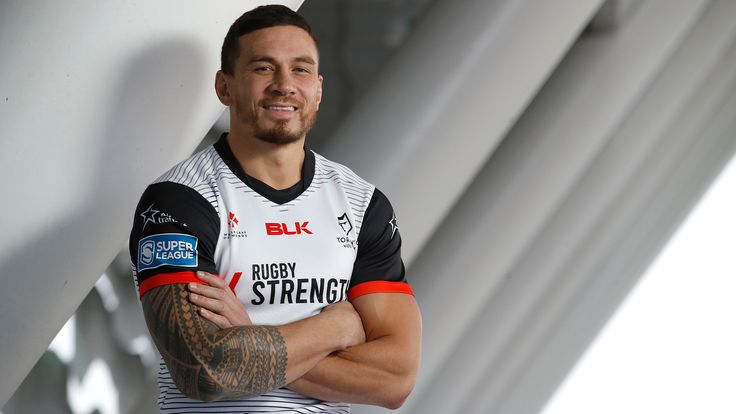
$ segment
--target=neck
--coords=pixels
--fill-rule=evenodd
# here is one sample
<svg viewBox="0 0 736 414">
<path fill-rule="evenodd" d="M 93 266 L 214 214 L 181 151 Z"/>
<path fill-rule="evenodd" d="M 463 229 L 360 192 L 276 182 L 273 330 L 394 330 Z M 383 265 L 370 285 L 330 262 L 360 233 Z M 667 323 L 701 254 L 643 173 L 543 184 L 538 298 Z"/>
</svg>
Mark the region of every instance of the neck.
<svg viewBox="0 0 736 414">
<path fill-rule="evenodd" d="M 294 185 L 302 179 L 302 169 L 305 156 L 304 149 L 304 138 L 289 144 L 277 145 L 262 141 L 252 136 L 235 134 L 231 132 L 226 139 L 233 153 L 245 172 L 249 175 L 277 190 L 288 188 Z"/>
</svg>

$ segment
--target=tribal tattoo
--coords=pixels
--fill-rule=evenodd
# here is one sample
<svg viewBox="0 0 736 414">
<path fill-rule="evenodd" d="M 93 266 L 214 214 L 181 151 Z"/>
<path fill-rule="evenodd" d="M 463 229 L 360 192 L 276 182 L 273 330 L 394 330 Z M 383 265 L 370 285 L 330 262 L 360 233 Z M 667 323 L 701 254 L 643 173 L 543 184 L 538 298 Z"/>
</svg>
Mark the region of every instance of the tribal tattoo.
<svg viewBox="0 0 736 414">
<path fill-rule="evenodd" d="M 146 321 L 152 336 L 168 368 L 175 383 L 182 393 L 192 398 L 208 401 L 222 399 L 241 398 L 263 394 L 286 385 L 287 352 L 286 344 L 278 329 L 272 326 L 241 326 L 221 330 L 213 323 L 199 316 L 196 307 L 187 300 L 188 292 L 184 284 L 163 285 L 149 291 L 141 298 Z"/>
</svg>

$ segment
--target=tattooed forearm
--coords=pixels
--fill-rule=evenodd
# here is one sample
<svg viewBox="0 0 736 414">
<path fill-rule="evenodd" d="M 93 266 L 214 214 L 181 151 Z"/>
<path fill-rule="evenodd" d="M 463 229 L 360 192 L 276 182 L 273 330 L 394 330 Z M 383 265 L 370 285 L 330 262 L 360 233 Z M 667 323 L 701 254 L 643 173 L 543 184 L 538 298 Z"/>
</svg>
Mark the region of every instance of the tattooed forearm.
<svg viewBox="0 0 736 414">
<path fill-rule="evenodd" d="M 153 338 L 167 365 L 176 385 L 185 395 L 202 400 L 245 397 L 263 394 L 273 389 L 284 386 L 286 382 L 287 354 L 285 341 L 276 327 L 266 326 L 243 326 L 220 330 L 214 324 L 199 316 L 195 307 L 187 299 L 188 293 L 184 285 L 175 284 L 162 286 L 151 290 L 145 294 L 142 300 L 146 321 Z"/>
</svg>

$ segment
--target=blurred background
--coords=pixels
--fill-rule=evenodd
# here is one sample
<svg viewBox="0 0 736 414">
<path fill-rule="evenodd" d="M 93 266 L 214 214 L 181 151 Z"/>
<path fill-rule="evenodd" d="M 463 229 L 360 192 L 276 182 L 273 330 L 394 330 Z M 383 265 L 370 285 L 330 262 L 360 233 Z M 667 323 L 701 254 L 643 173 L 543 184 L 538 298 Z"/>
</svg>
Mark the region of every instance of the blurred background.
<svg viewBox="0 0 736 414">
<path fill-rule="evenodd" d="M 325 85 L 318 120 L 306 143 L 317 152 L 347 165 L 387 194 L 395 207 L 404 242 L 403 254 L 424 320 L 422 368 L 416 388 L 399 413 L 736 413 L 733 385 L 736 368 L 735 300 L 736 166 L 732 161 L 736 145 L 736 1 L 729 0 L 310 0 L 279 2 L 300 11 L 312 25 L 319 42 Z M 0 191 L 3 195 L 0 245 L 0 408 L 1 413 L 155 413 L 157 353 L 150 342 L 133 285 L 126 242 L 135 206 L 147 183 L 227 130 L 228 118 L 212 89 L 222 39 L 231 22 L 245 10 L 268 2 L 223 0 L 217 6 L 192 0 L 133 2 L 10 0 L 0 3 Z M 352 412 L 362 414 L 387 412 L 380 408 L 355 405 Z"/>
</svg>

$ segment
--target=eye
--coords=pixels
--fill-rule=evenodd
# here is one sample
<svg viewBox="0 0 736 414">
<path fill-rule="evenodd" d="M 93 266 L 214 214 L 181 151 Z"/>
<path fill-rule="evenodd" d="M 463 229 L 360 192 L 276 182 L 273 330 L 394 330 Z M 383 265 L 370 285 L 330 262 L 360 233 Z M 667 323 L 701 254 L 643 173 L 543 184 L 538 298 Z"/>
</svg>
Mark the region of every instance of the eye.
<svg viewBox="0 0 736 414">
<path fill-rule="evenodd" d="M 294 70 L 295 72 L 304 73 L 311 73 L 309 69 L 305 67 L 295 67 Z"/>
<path fill-rule="evenodd" d="M 258 66 L 254 68 L 254 71 L 257 72 L 268 72 L 273 70 L 273 68 L 269 66 L 265 65 L 263 66 Z"/>
</svg>

